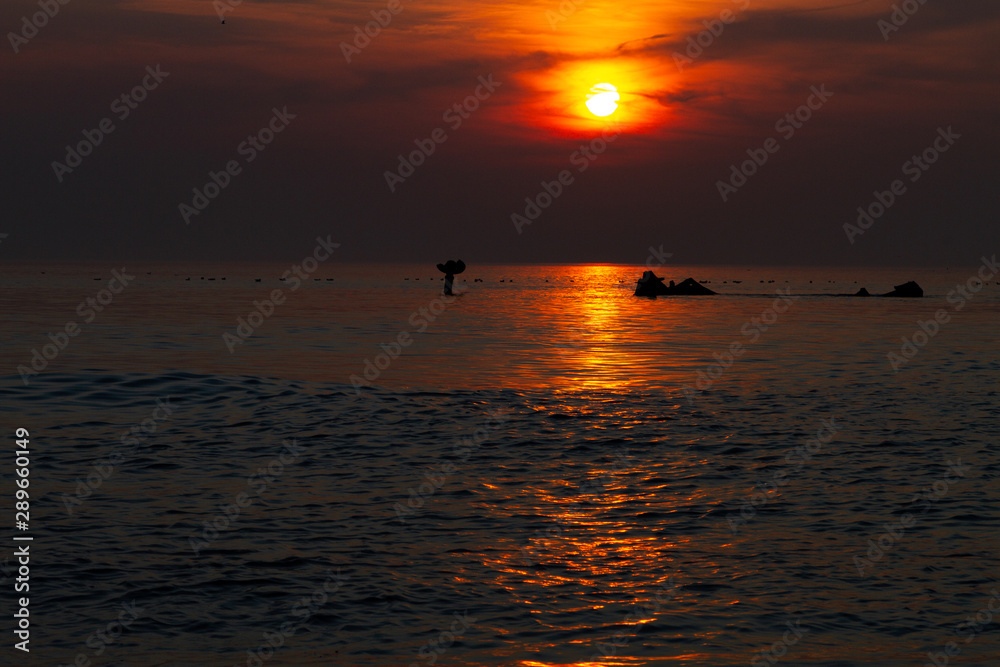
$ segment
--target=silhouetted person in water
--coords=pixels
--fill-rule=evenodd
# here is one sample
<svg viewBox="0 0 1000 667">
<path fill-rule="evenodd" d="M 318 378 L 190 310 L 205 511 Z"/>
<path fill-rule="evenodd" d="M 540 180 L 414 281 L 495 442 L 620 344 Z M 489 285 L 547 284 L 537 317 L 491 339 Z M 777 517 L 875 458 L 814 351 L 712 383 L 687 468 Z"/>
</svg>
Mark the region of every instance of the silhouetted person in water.
<svg viewBox="0 0 1000 667">
<path fill-rule="evenodd" d="M 453 289 L 454 275 L 464 272 L 466 265 L 462 260 L 453 261 L 449 259 L 446 263 L 437 265 L 438 269 L 445 274 L 444 283 L 444 295 L 453 295 Z"/>
</svg>

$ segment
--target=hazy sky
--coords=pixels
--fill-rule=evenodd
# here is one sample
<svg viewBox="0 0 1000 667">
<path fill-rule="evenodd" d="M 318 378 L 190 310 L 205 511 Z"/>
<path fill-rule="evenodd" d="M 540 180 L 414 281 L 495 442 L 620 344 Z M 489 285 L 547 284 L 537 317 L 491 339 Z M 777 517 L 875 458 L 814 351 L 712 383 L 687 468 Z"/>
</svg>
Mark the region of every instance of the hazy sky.
<svg viewBox="0 0 1000 667">
<path fill-rule="evenodd" d="M 971 265 L 1000 249 L 997 215 L 1000 3 L 990 0 L 906 0 L 895 15 L 888 0 L 563 1 L 461 2 L 457 0 L 270 2 L 246 0 L 218 16 L 223 0 L 41 1 L 54 15 L 25 28 L 23 17 L 41 12 L 38 0 L 8 0 L 0 5 L 3 157 L 0 258 L 9 259 L 298 259 L 310 251 L 319 232 L 341 242 L 340 260 L 508 262 L 645 262 L 649 246 L 662 247 L 679 263 L 896 264 Z M 894 203 L 861 234 L 848 234 L 843 228 L 898 180 Z M 586 110 L 587 93 L 598 82 L 618 87 L 618 110 L 602 119 Z M 529 226 L 512 222 L 544 188 L 560 192 Z M 193 188 L 201 189 L 229 164 L 234 173 L 210 201 L 196 200 Z M 397 157 L 418 150 L 417 142 L 435 149 L 409 174 Z M 731 174 L 753 155 L 765 163 L 743 182 Z M 86 156 L 67 158 L 67 145 L 89 149 L 84 131 L 101 142 Z M 196 216 L 179 208 L 208 203 Z"/>
</svg>

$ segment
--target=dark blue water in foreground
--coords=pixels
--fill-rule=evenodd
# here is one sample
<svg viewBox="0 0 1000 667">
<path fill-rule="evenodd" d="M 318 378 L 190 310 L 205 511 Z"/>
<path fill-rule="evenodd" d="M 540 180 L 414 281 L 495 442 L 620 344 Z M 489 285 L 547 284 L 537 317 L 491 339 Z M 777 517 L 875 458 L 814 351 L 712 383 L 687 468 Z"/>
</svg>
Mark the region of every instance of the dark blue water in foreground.
<svg viewBox="0 0 1000 667">
<path fill-rule="evenodd" d="M 885 356 L 946 302 L 950 274 L 922 301 L 851 301 L 808 295 L 808 275 L 791 275 L 787 287 L 804 295 L 755 341 L 740 328 L 771 306 L 783 277 L 774 279 L 717 299 L 633 300 L 613 270 L 582 292 L 564 266 L 558 294 L 541 294 L 544 284 L 469 291 L 420 333 L 408 316 L 437 297 L 427 289 L 353 286 L 302 288 L 233 355 L 220 338 L 258 293 L 255 283 L 191 288 L 171 276 L 124 294 L 26 386 L 14 369 L 69 318 L 79 300 L 100 286 L 79 279 L 30 296 L 8 291 L 7 369 L 0 388 L 5 429 L 28 428 L 32 441 L 32 652 L 22 664 L 71 664 L 81 653 L 96 665 L 410 665 L 582 665 L 745 665 L 772 648 L 786 665 L 921 665 L 953 640 L 961 650 L 950 665 L 1000 665 L 1000 614 L 987 611 L 1000 573 L 996 287 L 981 291 L 896 373 Z M 349 380 L 403 330 L 415 341 L 359 394 Z M 719 371 L 711 367 L 736 341 L 748 350 Z M 11 476 L 5 472 L 2 493 L 13 496 Z"/>
</svg>

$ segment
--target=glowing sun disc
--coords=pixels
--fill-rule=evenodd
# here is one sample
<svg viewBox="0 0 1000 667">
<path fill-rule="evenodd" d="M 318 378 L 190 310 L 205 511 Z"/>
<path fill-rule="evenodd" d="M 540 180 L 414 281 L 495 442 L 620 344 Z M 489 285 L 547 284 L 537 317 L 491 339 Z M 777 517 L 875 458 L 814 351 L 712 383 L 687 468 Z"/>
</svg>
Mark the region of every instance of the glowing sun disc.
<svg viewBox="0 0 1000 667">
<path fill-rule="evenodd" d="M 586 107 L 595 115 L 601 117 L 607 116 L 615 112 L 618 107 L 618 103 L 620 96 L 615 86 L 608 83 L 600 83 L 593 86 L 590 93 L 587 96 Z"/>
</svg>

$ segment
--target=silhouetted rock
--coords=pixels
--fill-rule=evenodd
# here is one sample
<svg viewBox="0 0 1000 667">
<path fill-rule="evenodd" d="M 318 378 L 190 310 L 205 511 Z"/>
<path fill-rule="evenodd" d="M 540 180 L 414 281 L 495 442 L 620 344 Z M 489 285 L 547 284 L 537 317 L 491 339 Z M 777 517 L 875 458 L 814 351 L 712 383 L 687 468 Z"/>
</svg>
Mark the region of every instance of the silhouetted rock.
<svg viewBox="0 0 1000 667">
<path fill-rule="evenodd" d="M 888 297 L 895 297 L 918 298 L 923 297 L 923 290 L 915 281 L 910 281 L 903 284 L 895 286 L 893 291 L 882 295 Z"/>
<path fill-rule="evenodd" d="M 669 294 L 680 295 L 715 295 L 717 293 L 710 289 L 703 286 L 692 278 L 688 278 L 677 285 L 669 288 Z"/>
<path fill-rule="evenodd" d="M 676 285 L 671 281 L 669 287 L 663 284 L 664 279 L 657 276 L 652 270 L 647 270 L 637 282 L 637 286 L 634 295 L 639 296 L 678 295 L 713 295 L 717 293 L 700 284 L 691 277 Z"/>
<path fill-rule="evenodd" d="M 917 298 L 923 297 L 923 290 L 914 280 L 909 282 L 895 286 L 893 291 L 887 293 L 875 295 L 870 294 L 866 288 L 862 288 L 856 293 L 852 295 L 835 295 L 838 296 L 854 296 L 867 297 L 871 296 L 890 297 Z"/>
<path fill-rule="evenodd" d="M 634 296 L 654 296 L 667 294 L 667 287 L 662 284 L 664 279 L 655 275 L 653 271 L 647 270 L 637 282 Z"/>
</svg>

